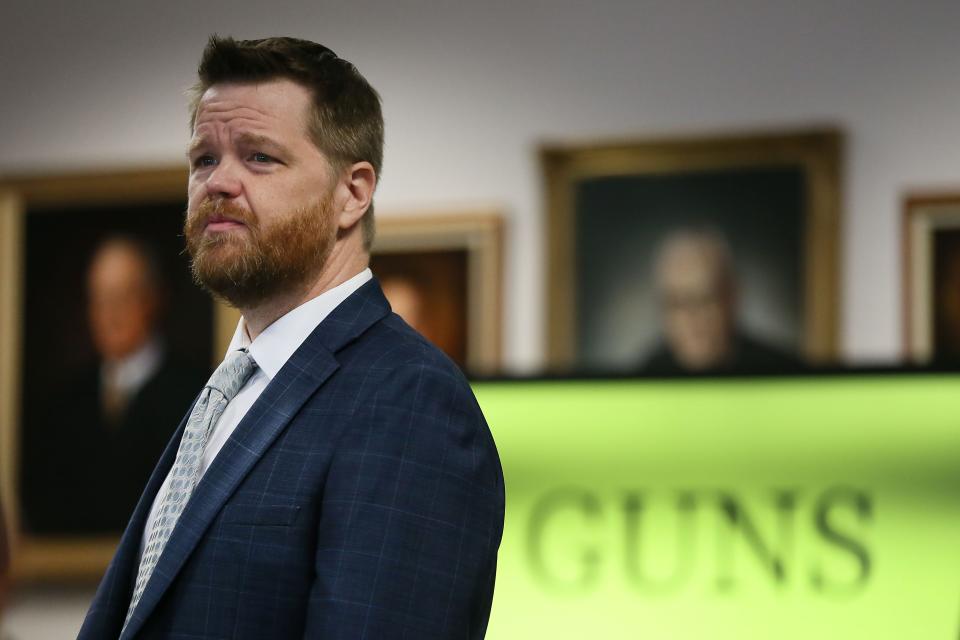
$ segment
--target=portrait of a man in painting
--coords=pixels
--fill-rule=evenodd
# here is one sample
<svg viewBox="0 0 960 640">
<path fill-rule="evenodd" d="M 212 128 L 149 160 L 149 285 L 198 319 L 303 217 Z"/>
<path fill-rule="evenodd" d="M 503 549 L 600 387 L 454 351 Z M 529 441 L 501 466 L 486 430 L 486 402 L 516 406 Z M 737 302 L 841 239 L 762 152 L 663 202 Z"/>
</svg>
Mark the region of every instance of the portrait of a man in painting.
<svg viewBox="0 0 960 640">
<path fill-rule="evenodd" d="M 795 369 L 809 363 L 831 363 L 836 354 L 836 262 L 840 137 L 836 131 L 816 131 L 547 147 L 542 153 L 548 196 L 549 243 L 550 359 L 556 369 L 661 374 L 763 372 Z"/>
<path fill-rule="evenodd" d="M 179 235 L 183 212 L 179 203 L 85 209 L 35 210 L 26 215 L 25 296 L 21 453 L 19 460 L 21 523 L 28 536 L 104 536 L 121 532 L 160 454 L 209 371 L 212 338 L 211 301 L 192 286 Z"/>
</svg>

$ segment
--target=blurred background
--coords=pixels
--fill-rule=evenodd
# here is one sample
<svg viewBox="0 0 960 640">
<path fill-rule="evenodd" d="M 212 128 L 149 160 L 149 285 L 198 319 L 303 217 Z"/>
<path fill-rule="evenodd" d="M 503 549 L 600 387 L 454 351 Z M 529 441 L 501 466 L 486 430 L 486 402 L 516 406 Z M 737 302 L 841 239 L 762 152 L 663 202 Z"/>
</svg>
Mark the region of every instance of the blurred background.
<svg viewBox="0 0 960 640">
<path fill-rule="evenodd" d="M 604 618 L 600 637 L 679 636 L 665 621 L 703 614 L 717 626 L 689 631 L 703 636 L 768 637 L 773 626 L 736 627 L 743 612 L 762 603 L 776 612 L 762 624 L 817 615 L 847 629 L 899 601 L 895 583 L 924 579 L 907 568 L 909 529 L 870 532 L 868 513 L 886 503 L 904 524 L 917 516 L 910 503 L 934 508 L 927 550 L 960 533 L 956 494 L 932 489 L 959 480 L 949 467 L 960 445 L 945 415 L 957 415 L 960 381 L 949 374 L 909 373 L 904 365 L 950 362 L 960 343 L 960 58 L 957 53 L 960 6 L 956 1 L 736 2 L 327 2 L 245 3 L 38 2 L 0 7 L 0 466 L 13 563 L 0 638 L 60 638 L 75 635 L 133 496 L 118 495 L 96 522 L 83 523 L 56 508 L 77 471 L 55 456 L 64 435 L 41 426 L 62 424 L 41 389 L 70 387 L 73 374 L 101 385 L 84 391 L 111 447 L 127 447 L 121 428 L 156 375 L 176 369 L 175 380 L 200 379 L 219 353 L 234 316 L 191 293 L 174 235 L 185 201 L 186 89 L 193 83 L 199 54 L 211 32 L 245 38 L 284 34 L 320 41 L 356 65 L 382 95 L 387 129 L 385 165 L 376 200 L 380 231 L 374 265 L 398 310 L 470 372 L 515 381 L 477 383 L 504 462 L 511 508 L 504 557 L 490 637 L 529 636 L 532 612 L 581 611 L 580 634 Z M 817 602 L 813 590 L 791 600 L 772 587 L 742 609 L 705 604 L 696 588 L 675 600 L 651 600 L 618 583 L 564 592 L 583 575 L 565 563 L 586 548 L 565 539 L 551 542 L 562 563 L 534 560 L 523 527 L 567 461 L 514 438 L 522 426 L 544 440 L 555 433 L 537 410 L 556 401 L 528 381 L 549 372 L 573 376 L 577 410 L 602 446 L 559 504 L 575 504 L 568 530 L 582 543 L 582 513 L 638 512 L 614 487 L 660 487 L 669 519 L 681 484 L 709 485 L 710 504 L 748 539 L 758 585 L 777 582 L 775 533 L 781 508 L 763 501 L 774 486 L 796 482 L 810 490 L 809 514 L 815 533 L 841 550 L 839 583 L 860 585 L 848 601 Z M 805 463 L 779 476 L 740 474 L 784 449 L 767 427 L 818 403 L 822 438 Z M 960 561 L 944 546 L 939 576 L 926 585 L 944 598 L 931 605 L 931 637 L 956 637 L 960 621 Z M 97 301 L 127 305 L 139 319 L 123 357 L 138 355 L 135 371 L 110 367 L 109 320 Z M 616 452 L 635 449 L 639 469 L 653 438 L 692 475 L 635 475 Z M 891 574 L 879 573 L 873 592 L 861 583 L 864 559 L 889 541 Z M 125 282 L 104 282 L 94 274 L 108 247 L 125 256 Z M 723 445 L 751 456 L 724 456 L 712 476 L 705 433 L 731 432 Z M 927 444 L 894 461 L 890 456 L 911 435 Z M 839 452 L 860 452 L 859 474 L 846 470 Z M 926 468 L 912 494 L 894 481 Z M 820 366 L 861 370 L 858 376 L 809 372 Z M 163 435 L 137 444 L 152 459 Z M 586 536 L 600 556 L 618 545 Z M 620 416 L 590 404 L 617 391 L 602 407 L 622 406 Z M 618 382 L 585 382 L 587 375 L 615 375 Z M 559 576 L 557 592 L 536 575 Z M 831 445 L 830 435 L 846 429 L 849 439 Z M 889 447 L 864 447 L 880 433 Z M 63 375 L 42 365 L 59 357 Z M 878 393 L 892 405 L 869 407 Z M 627 624 L 635 615 L 659 625 Z M 843 505 L 833 522 L 831 499 Z M 741 492 L 719 496 L 720 484 Z"/>
</svg>

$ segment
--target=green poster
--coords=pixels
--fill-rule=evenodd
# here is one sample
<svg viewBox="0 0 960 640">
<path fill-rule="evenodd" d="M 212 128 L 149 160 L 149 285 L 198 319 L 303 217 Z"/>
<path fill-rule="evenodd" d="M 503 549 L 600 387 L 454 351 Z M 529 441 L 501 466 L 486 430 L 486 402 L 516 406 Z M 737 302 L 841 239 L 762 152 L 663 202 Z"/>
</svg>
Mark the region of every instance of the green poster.
<svg viewBox="0 0 960 640">
<path fill-rule="evenodd" d="M 506 482 L 507 509 L 494 604 L 488 634 L 491 640 L 542 638 L 556 639 L 889 638 L 956 639 L 960 633 L 960 377 L 941 375 L 878 375 L 755 379 L 508 382 L 476 383 L 475 389 L 500 451 Z"/>
</svg>

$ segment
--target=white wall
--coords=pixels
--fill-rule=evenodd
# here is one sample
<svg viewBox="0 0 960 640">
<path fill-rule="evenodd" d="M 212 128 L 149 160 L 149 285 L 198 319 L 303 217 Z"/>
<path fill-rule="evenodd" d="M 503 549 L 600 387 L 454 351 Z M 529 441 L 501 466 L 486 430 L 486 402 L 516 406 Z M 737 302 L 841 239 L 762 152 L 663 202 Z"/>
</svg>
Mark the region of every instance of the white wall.
<svg viewBox="0 0 960 640">
<path fill-rule="evenodd" d="M 378 210 L 447 209 L 491 204 L 504 207 L 508 215 L 505 317 L 506 363 L 515 370 L 535 370 L 544 356 L 544 232 L 536 146 L 544 141 L 834 123 L 848 131 L 842 273 L 843 353 L 856 362 L 895 359 L 900 349 L 899 200 L 906 189 L 960 184 L 960 1 L 776 1 L 450 2 L 357 2 L 298 0 L 281 7 L 267 2 L 70 2 L 5 3 L 0 11 L 0 174 L 178 163 L 187 139 L 183 90 L 192 82 L 198 55 L 209 32 L 249 37 L 282 34 L 316 39 L 356 63 L 384 96 L 387 124 L 387 154 Z"/>
<path fill-rule="evenodd" d="M 842 341 L 844 354 L 857 361 L 894 359 L 900 349 L 899 198 L 907 188 L 960 184 L 960 56 L 957 52 L 960 4 L 954 0 L 907 3 L 890 1 L 590 2 L 330 2 L 299 0 L 279 9 L 264 3 L 202 2 L 198 3 L 102 2 L 42 2 L 2 9 L 0 48 L 0 174 L 179 162 L 187 138 L 182 90 L 191 83 L 199 51 L 211 31 L 247 37 L 286 33 L 322 41 L 357 64 L 384 96 L 388 130 L 385 176 L 379 196 L 380 211 L 500 205 L 509 213 L 505 323 L 507 364 L 518 371 L 537 368 L 543 358 L 543 224 L 536 147 L 540 141 L 800 125 L 813 122 L 839 123 L 850 134 L 842 270 Z"/>
</svg>

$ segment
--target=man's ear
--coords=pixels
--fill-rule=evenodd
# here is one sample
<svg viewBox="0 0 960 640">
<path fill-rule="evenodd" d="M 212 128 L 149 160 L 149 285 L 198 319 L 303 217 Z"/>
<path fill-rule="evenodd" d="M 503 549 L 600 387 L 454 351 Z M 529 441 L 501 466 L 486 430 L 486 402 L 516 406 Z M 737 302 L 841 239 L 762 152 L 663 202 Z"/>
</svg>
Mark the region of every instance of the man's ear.
<svg viewBox="0 0 960 640">
<path fill-rule="evenodd" d="M 347 168 L 341 178 L 340 189 L 344 199 L 338 222 L 340 229 L 346 229 L 352 227 L 359 221 L 371 204 L 377 181 L 377 175 L 372 165 L 368 162 L 363 161 L 354 164 Z"/>
</svg>

